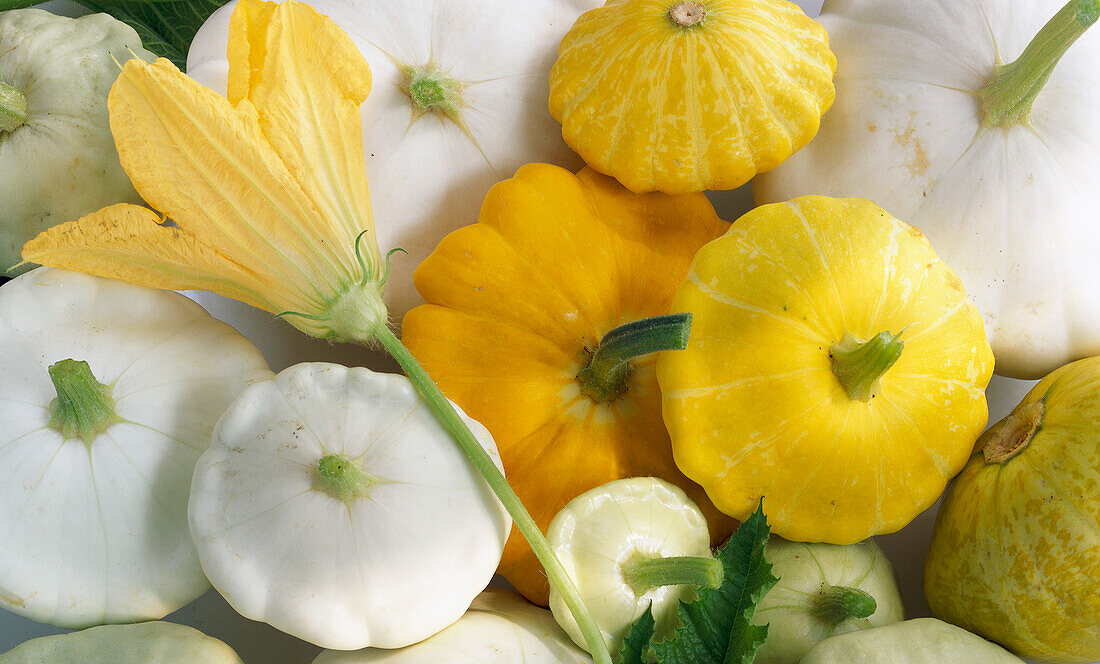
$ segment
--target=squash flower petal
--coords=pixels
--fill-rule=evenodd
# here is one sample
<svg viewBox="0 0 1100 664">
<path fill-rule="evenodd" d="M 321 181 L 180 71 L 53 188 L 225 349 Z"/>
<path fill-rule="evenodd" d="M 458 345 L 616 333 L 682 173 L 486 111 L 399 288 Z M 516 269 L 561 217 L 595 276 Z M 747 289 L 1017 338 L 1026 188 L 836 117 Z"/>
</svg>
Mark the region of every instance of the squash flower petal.
<svg viewBox="0 0 1100 664">
<path fill-rule="evenodd" d="M 240 0 L 230 25 L 230 88 L 228 100 L 196 83 L 163 58 L 149 64 L 137 59 L 127 61 L 109 96 L 110 123 L 123 168 L 152 210 L 132 205 L 115 205 L 44 232 L 23 247 L 23 260 L 111 277 L 157 288 L 211 290 L 282 316 L 309 335 L 344 340 L 366 340 L 370 327 L 386 323 L 386 310 L 381 298 L 388 271 L 376 243 L 363 151 L 360 106 L 370 91 L 372 73 L 354 43 L 332 21 L 304 3 Z"/>
</svg>

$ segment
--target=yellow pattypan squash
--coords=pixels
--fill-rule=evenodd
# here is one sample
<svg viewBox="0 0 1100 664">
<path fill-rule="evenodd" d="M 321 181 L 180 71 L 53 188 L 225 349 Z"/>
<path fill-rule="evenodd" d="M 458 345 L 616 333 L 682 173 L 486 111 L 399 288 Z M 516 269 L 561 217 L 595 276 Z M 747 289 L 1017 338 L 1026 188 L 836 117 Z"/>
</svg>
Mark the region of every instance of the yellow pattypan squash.
<svg viewBox="0 0 1100 664">
<path fill-rule="evenodd" d="M 678 485 L 705 511 L 716 539 L 729 534 L 733 523 L 716 511 L 699 488 L 676 469 L 664 424 L 652 353 L 629 362 L 619 388 L 594 392 L 582 375 L 607 332 L 628 323 L 667 313 L 674 291 L 686 274 L 694 251 L 727 229 L 703 194 L 674 197 L 661 194 L 633 195 L 612 179 L 585 168 L 578 176 L 558 167 L 536 164 L 522 167 L 513 178 L 494 186 L 485 200 L 478 223 L 451 233 L 416 271 L 414 283 L 428 304 L 415 308 L 403 320 L 403 341 L 434 377 L 446 395 L 491 432 L 498 446 L 508 480 L 543 530 L 570 499 L 609 481 L 630 476 L 657 476 Z M 527 598 L 545 605 L 549 598 L 546 577 L 526 542 L 514 531 L 506 546 L 499 571 Z"/>
<path fill-rule="evenodd" d="M 970 303 L 956 275 L 936 255 L 920 233 L 867 200 L 808 197 L 758 208 L 739 219 L 725 236 L 701 248 L 671 310 L 695 315 L 688 350 L 660 355 L 657 369 L 676 460 L 685 474 L 703 485 L 716 506 L 735 517 L 746 518 L 762 496 L 772 531 L 791 540 L 847 544 L 900 529 L 940 496 L 948 480 L 961 469 L 988 418 L 984 391 L 994 365 L 978 311 Z"/>
<path fill-rule="evenodd" d="M 551 72 L 550 112 L 563 126 L 564 140 L 598 171 L 612 175 L 634 192 L 658 191 L 674 194 L 734 188 L 777 166 L 810 141 L 834 98 L 832 78 L 837 65 L 824 28 L 787 0 L 609 0 L 606 5 L 583 14 L 560 44 L 559 57 Z"/>
<path fill-rule="evenodd" d="M 974 454 L 947 494 L 936 523 L 924 575 L 924 593 L 935 615 L 1004 645 L 1021 656 L 1044 662 L 1091 662 L 1100 660 L 1100 355 L 1064 365 L 1038 383 L 1010 415 L 989 429 L 979 441 Z"/>
</svg>

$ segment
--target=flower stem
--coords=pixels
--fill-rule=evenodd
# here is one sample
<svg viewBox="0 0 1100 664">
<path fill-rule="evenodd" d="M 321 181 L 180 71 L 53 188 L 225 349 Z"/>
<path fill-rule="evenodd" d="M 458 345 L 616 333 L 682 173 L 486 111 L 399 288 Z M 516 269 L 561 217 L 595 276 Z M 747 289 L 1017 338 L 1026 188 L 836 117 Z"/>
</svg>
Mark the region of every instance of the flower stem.
<svg viewBox="0 0 1100 664">
<path fill-rule="evenodd" d="M 860 589 L 842 586 L 825 586 L 816 599 L 815 614 L 834 625 L 838 625 L 842 622 L 851 618 L 864 619 L 874 614 L 877 609 L 877 603 L 873 596 Z"/>
<path fill-rule="evenodd" d="M 499 469 L 459 415 L 418 361 L 385 325 L 378 325 L 372 331 L 372 335 L 400 365 L 417 388 L 425 402 L 433 411 L 470 461 L 481 474 L 512 517 L 516 526 L 524 536 L 546 571 L 549 580 L 560 592 L 581 630 L 595 664 L 611 664 L 612 660 L 600 630 L 570 577 L 550 547 L 545 537 Z"/>
<path fill-rule="evenodd" d="M 627 390 L 627 381 L 633 372 L 631 360 L 650 353 L 667 350 L 681 350 L 686 347 L 690 333 L 691 313 L 680 313 L 648 318 L 621 325 L 605 334 L 592 354 L 587 364 L 576 376 L 583 393 L 597 403 L 611 402 Z"/>
<path fill-rule="evenodd" d="M 828 349 L 833 372 L 851 399 L 868 402 L 877 390 L 879 380 L 900 358 L 904 344 L 899 338 L 902 333 L 894 334 L 884 331 L 865 341 L 860 341 L 847 332 L 841 342 Z"/>
<path fill-rule="evenodd" d="M 993 77 L 985 87 L 978 91 L 983 126 L 987 128 L 996 126 L 1007 127 L 1028 122 L 1033 104 L 1060 60 L 1069 48 L 1100 16 L 1100 0 L 1070 0 L 1037 34 L 1018 58 L 1011 63 L 998 66 Z"/>
<path fill-rule="evenodd" d="M 25 94 L 20 90 L 0 80 L 0 134 L 11 132 L 25 124 L 27 120 L 27 100 Z"/>
<path fill-rule="evenodd" d="M 121 421 L 114 409 L 114 404 L 109 387 L 98 382 L 93 375 L 87 362 L 67 359 L 48 366 L 48 373 L 58 395 L 50 405 L 51 415 L 48 425 L 62 434 L 65 439 L 79 438 L 86 444 L 91 445 L 96 437 L 114 423 Z"/>
<path fill-rule="evenodd" d="M 623 578 L 639 597 L 653 588 L 674 585 L 688 585 L 714 589 L 720 586 L 723 574 L 723 568 L 720 561 L 712 557 L 679 556 L 681 557 L 658 557 L 652 558 L 640 557 L 635 560 L 628 561 L 622 565 Z"/>
</svg>

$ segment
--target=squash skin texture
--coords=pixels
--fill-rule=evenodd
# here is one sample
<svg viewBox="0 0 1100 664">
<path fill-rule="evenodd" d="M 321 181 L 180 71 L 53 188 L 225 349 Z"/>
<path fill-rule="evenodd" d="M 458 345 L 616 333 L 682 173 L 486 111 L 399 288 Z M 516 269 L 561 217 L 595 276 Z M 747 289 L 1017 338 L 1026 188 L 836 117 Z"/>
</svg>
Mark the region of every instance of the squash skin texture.
<svg viewBox="0 0 1100 664">
<path fill-rule="evenodd" d="M 725 236 L 703 247 L 673 302 L 673 312 L 693 312 L 693 333 L 686 351 L 659 357 L 657 371 L 664 401 L 664 418 L 672 438 L 676 461 L 685 474 L 704 486 L 715 505 L 736 518 L 746 519 L 761 497 L 774 533 L 788 540 L 848 544 L 901 529 L 939 497 L 949 479 L 962 468 L 988 418 L 984 391 L 994 365 L 978 312 L 970 304 L 955 274 L 939 260 L 919 231 L 897 220 L 869 201 L 811 196 L 758 208 L 739 219 Z M 901 334 L 905 347 L 898 362 L 881 377 L 875 396 L 866 402 L 850 399 L 831 369 L 829 349 L 848 333 L 865 340 L 885 330 Z"/>
<path fill-rule="evenodd" d="M 1026 658 L 1044 662 L 1092 662 L 1100 659 L 1100 573 L 1100 356 L 1068 364 L 1047 376 L 1030 391 L 1014 412 L 1041 401 L 1044 408 L 1041 426 L 1024 449 L 1002 464 L 986 464 L 981 450 L 997 428 L 993 427 L 979 441 L 974 455 L 948 492 L 936 522 L 924 577 L 925 595 L 934 614 L 1002 644 Z"/>
<path fill-rule="evenodd" d="M 787 0 L 699 0 L 707 15 L 700 24 L 685 29 L 670 19 L 671 0 L 614 0 L 581 16 L 561 43 L 559 58 L 551 72 L 550 112 L 562 124 L 564 140 L 598 171 L 612 175 L 634 192 L 659 191 L 675 194 L 734 188 L 775 167 L 811 140 L 834 97 L 832 78 L 837 65 L 824 28 Z"/>
<path fill-rule="evenodd" d="M 415 273 L 415 284 L 428 304 L 413 309 L 403 320 L 403 340 L 450 398 L 493 433 L 510 483 L 543 530 L 570 499 L 609 481 L 630 476 L 657 476 L 680 486 L 704 510 L 716 541 L 729 534 L 734 524 L 711 507 L 703 492 L 676 468 L 661 418 L 653 355 L 638 359 L 625 394 L 609 404 L 596 404 L 581 394 L 576 378 L 585 360 L 585 347 L 594 348 L 605 333 L 626 322 L 666 313 L 675 287 L 683 277 L 696 249 L 728 228 L 702 194 L 681 197 L 630 194 L 612 179 L 587 168 L 576 175 L 555 166 L 531 163 L 488 192 L 478 223 L 450 233 Z M 542 568 L 518 532 L 511 533 L 498 571 L 529 600 L 546 606 L 549 588 Z"/>
</svg>

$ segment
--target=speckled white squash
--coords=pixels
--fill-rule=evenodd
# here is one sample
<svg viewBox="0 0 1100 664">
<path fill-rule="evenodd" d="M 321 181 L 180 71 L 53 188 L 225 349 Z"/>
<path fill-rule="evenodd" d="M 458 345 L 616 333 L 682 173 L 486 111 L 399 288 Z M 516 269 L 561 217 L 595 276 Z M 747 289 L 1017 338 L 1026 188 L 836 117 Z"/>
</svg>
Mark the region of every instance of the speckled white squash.
<svg viewBox="0 0 1100 664">
<path fill-rule="evenodd" d="M 402 247 L 408 255 L 395 254 L 385 300 L 392 319 L 398 322 L 410 308 L 421 302 L 412 283 L 413 270 L 448 232 L 477 221 L 480 205 L 489 188 L 528 162 L 546 162 L 575 170 L 583 164 L 563 141 L 560 127 L 548 111 L 548 79 L 562 37 L 580 14 L 603 3 L 599 0 L 470 0 L 441 2 L 434 0 L 307 0 L 308 4 L 330 17 L 353 38 L 369 64 L 374 78 L 371 94 L 363 106 L 363 132 L 378 242 L 383 252 Z M 198 81 L 224 94 L 227 74 L 226 50 L 229 16 L 237 2 L 231 2 L 213 14 L 194 39 L 188 58 L 188 73 Z M 277 326 L 271 329 L 273 346 L 292 333 Z M 233 305 L 225 305 L 231 322 L 249 315 Z M 414 101 L 413 86 L 423 101 L 437 101 L 424 107 Z M 266 353 L 265 338 L 258 342 Z M 459 91 L 447 92 L 452 83 Z"/>
<path fill-rule="evenodd" d="M 999 374 L 1019 378 L 1038 378 L 1069 361 L 1100 353 L 1100 228 L 1096 211 L 1100 205 L 1100 124 L 1096 117 L 1100 88 L 1095 64 L 1100 61 L 1100 29 L 1093 28 L 1068 49 L 1023 119 L 986 119 L 980 93 L 1000 64 L 1013 62 L 1066 0 L 918 0 L 888 3 L 871 0 L 829 0 L 821 17 L 838 61 L 835 102 L 814 141 L 780 167 L 756 180 L 753 190 L 759 203 L 777 202 L 804 194 L 865 197 L 924 231 L 941 257 L 954 268 L 984 319 Z M 1084 20 L 1097 12 L 1094 0 L 1071 1 Z"/>
<path fill-rule="evenodd" d="M 0 275 L 19 261 L 21 245 L 48 227 L 75 219 L 113 203 L 128 202 L 137 203 L 141 201 L 120 165 L 108 122 L 107 93 L 120 72 L 119 63 L 133 56 L 152 60 L 133 28 L 103 13 L 76 19 L 58 16 L 36 8 L 0 12 L 0 215 Z"/>
<path fill-rule="evenodd" d="M 575 646 L 555 622 L 549 611 L 529 603 L 516 593 L 498 588 L 490 588 L 479 595 L 462 618 L 433 637 L 403 649 L 389 650 L 374 648 L 350 652 L 324 651 L 312 664 L 425 664 L 431 662 L 453 664 L 590 664 L 591 660 L 587 653 Z"/>
<path fill-rule="evenodd" d="M 209 587 L 187 529 L 186 511 L 192 471 L 223 411 L 248 383 L 271 376 L 259 352 L 239 334 L 181 295 L 53 268 L 40 268 L 0 286 L 0 505 L 0 607 L 39 621 L 70 628 L 160 618 L 197 598 Z M 84 370 L 66 360 L 86 361 Z M 74 371 L 60 373 L 56 367 L 69 365 Z M 106 393 L 105 402 L 89 392 Z"/>
<path fill-rule="evenodd" d="M 208 636 L 193 628 L 173 623 L 156 621 L 133 624 L 100 626 L 78 632 L 42 637 L 28 641 L 0 656 L 0 664 L 244 664 L 233 649 L 220 640 Z"/>
<path fill-rule="evenodd" d="M 303 363 L 245 390 L 218 422 L 212 444 L 196 466 L 189 508 L 190 524 L 203 567 L 215 587 L 238 612 L 322 647 L 342 650 L 403 647 L 430 637 L 460 618 L 493 576 L 511 525 L 509 515 L 405 377 L 322 363 Z M 479 423 L 465 418 L 477 438 L 500 466 L 493 439 Z"/>
</svg>

